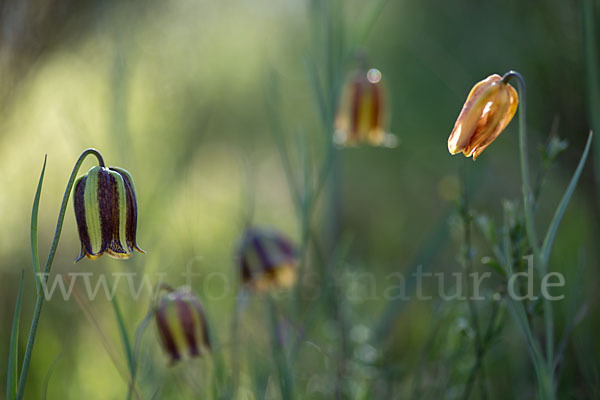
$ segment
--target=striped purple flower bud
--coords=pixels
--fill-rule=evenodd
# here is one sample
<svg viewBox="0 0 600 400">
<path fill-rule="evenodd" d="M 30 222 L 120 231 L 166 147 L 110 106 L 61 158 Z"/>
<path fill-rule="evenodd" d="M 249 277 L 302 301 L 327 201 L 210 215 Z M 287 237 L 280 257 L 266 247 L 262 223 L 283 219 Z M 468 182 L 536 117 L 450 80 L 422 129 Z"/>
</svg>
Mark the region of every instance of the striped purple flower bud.
<svg viewBox="0 0 600 400">
<path fill-rule="evenodd" d="M 185 359 L 201 356 L 210 350 L 211 344 L 207 322 L 204 311 L 197 297 L 191 293 L 189 287 L 182 287 L 175 291 L 171 289 L 159 299 L 155 312 L 155 318 L 162 345 L 172 363 Z"/>
<path fill-rule="evenodd" d="M 96 166 L 91 169 L 88 173 L 77 180 L 74 186 L 74 207 L 79 236 L 81 243 L 81 252 L 76 261 L 86 257 L 93 260 L 105 253 L 114 258 L 127 259 L 132 255 L 134 249 L 142 253 L 136 242 L 137 216 L 137 202 L 134 184 L 130 174 L 121 168 Z"/>
<path fill-rule="evenodd" d="M 278 232 L 264 229 L 250 228 L 245 233 L 238 250 L 238 258 L 242 283 L 252 289 L 260 292 L 275 288 L 286 288 L 292 286 L 295 282 L 297 277 L 298 251 L 290 240 Z"/>
</svg>

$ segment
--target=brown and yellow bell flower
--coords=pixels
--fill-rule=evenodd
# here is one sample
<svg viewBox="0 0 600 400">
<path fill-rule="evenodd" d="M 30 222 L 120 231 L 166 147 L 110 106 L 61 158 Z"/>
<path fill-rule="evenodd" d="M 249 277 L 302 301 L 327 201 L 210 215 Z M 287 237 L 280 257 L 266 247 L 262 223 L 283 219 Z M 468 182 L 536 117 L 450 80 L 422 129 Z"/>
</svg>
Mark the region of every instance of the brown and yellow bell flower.
<svg viewBox="0 0 600 400">
<path fill-rule="evenodd" d="M 277 288 L 287 288 L 293 285 L 297 279 L 298 252 L 292 242 L 281 233 L 266 229 L 248 228 L 245 232 L 237 253 L 242 283 L 253 291 L 262 292 Z"/>
<path fill-rule="evenodd" d="M 461 152 L 467 157 L 472 156 L 474 160 L 499 136 L 514 116 L 518 105 L 518 94 L 512 86 L 504 81 L 500 75 L 494 74 L 476 84 L 471 90 L 448 139 L 448 150 L 453 155 Z"/>
<path fill-rule="evenodd" d="M 160 297 L 155 309 L 155 319 L 163 348 L 169 357 L 172 364 L 180 360 L 202 356 L 210 351 L 211 341 L 206 317 L 202 306 L 199 300 L 191 291 L 189 287 L 182 287 L 176 290 L 166 287 L 167 292 Z"/>
<path fill-rule="evenodd" d="M 335 120 L 334 143 L 343 146 L 354 146 L 364 143 L 376 146 L 386 146 L 391 147 L 395 145 L 396 137 L 386 132 L 385 127 L 386 105 L 384 89 L 381 83 L 382 73 L 378 70 L 373 68 L 368 70 L 361 68 L 347 81 L 343 90 Z"/>
<path fill-rule="evenodd" d="M 77 180 L 74 187 L 74 207 L 79 236 L 81 243 L 81 252 L 76 261 L 86 257 L 93 260 L 105 253 L 114 258 L 127 259 L 132 255 L 134 249 L 142 253 L 136 242 L 137 216 L 137 202 L 134 184 L 130 174 L 126 170 L 112 167 L 95 166 L 88 173 Z"/>
</svg>

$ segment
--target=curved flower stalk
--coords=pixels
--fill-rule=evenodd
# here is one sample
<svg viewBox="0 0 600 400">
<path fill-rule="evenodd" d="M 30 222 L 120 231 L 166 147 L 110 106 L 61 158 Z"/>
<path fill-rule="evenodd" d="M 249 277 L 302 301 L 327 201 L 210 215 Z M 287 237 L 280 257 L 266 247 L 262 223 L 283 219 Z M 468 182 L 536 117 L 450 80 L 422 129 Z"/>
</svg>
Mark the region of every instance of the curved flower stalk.
<svg viewBox="0 0 600 400">
<path fill-rule="evenodd" d="M 87 149 L 78 158 L 72 171 L 63 196 L 53 240 L 50 249 L 44 268 L 39 277 L 38 274 L 40 270 L 37 246 L 37 219 L 40 195 L 45 169 L 45 163 L 40 178 L 32 210 L 31 229 L 31 239 L 32 255 L 36 286 L 36 301 L 21 370 L 18 381 L 18 385 L 15 398 L 19 400 L 23 399 L 27 377 L 42 308 L 45 298 L 42 291 L 42 286 L 46 284 L 58 246 L 68 203 L 73 187 L 75 183 L 77 174 L 84 161 L 89 155 L 93 155 L 98 160 L 99 168 L 106 169 L 103 157 L 96 149 Z M 123 209 L 120 202 L 119 210 Z M 119 235 L 118 238 L 127 237 Z M 135 244 L 135 240 L 133 240 L 131 245 Z M 106 230 L 107 225 L 103 225 Z M 115 210 L 114 205 L 111 209 Z"/>
<path fill-rule="evenodd" d="M 519 102 L 517 92 L 511 85 L 504 81 L 500 75 L 494 74 L 476 84 L 470 92 L 456 121 L 448 140 L 448 150 L 453 155 L 461 152 L 467 157 L 471 157 L 475 160 L 500 134 L 504 130 L 515 114 Z"/>
<path fill-rule="evenodd" d="M 211 350 L 211 341 L 207 321 L 204 310 L 199 300 L 191 291 L 190 287 L 182 287 L 175 290 L 165 286 L 166 293 L 159 299 L 154 313 L 157 327 L 163 348 L 169 357 L 172 365 L 180 360 L 202 356 Z"/>
<path fill-rule="evenodd" d="M 137 200 L 132 177 L 126 170 L 120 168 L 95 166 L 86 175 L 79 178 L 76 182 L 73 196 L 75 213 L 81 245 L 81 252 L 76 261 L 86 257 L 92 260 L 96 259 L 106 252 L 110 257 L 124 259 L 130 258 L 135 248 L 138 252 L 145 253 L 136 243 L 137 215 Z"/>
<path fill-rule="evenodd" d="M 475 159 L 503 130 L 513 117 L 520 97 L 521 104 L 519 108 L 519 146 L 525 228 L 529 245 L 533 254 L 532 259 L 535 267 L 543 277 L 547 275 L 549 256 L 556 231 L 580 176 L 591 146 L 592 136 L 591 131 L 578 166 L 549 226 L 542 245 L 538 241 L 539 236 L 536 230 L 533 199 L 527 153 L 526 108 L 526 87 L 524 78 L 517 71 L 509 71 L 503 76 L 493 75 L 475 85 L 462 109 L 448 142 L 449 151 L 453 154 L 460 152 Z M 542 347 L 534 335 L 531 321 L 527 317 L 524 305 L 515 299 L 509 302 L 513 316 L 526 340 L 529 354 L 536 372 L 538 396 L 543 399 L 555 400 L 557 389 L 554 375 L 555 363 L 555 349 L 553 308 L 547 296 L 543 296 L 543 308 L 545 348 L 543 353 Z M 505 220 L 503 244 L 504 252 L 502 258 L 507 276 L 513 275 L 514 265 L 512 246 L 508 231 L 508 225 Z M 507 83 L 512 79 L 516 79 L 519 90 L 518 97 L 514 88 Z"/>
<path fill-rule="evenodd" d="M 289 288 L 297 281 L 297 268 L 299 261 L 298 252 L 294 244 L 289 239 L 279 232 L 265 229 L 249 228 L 244 234 L 237 252 L 241 278 L 243 285 L 257 292 L 264 292 L 276 288 Z"/>
<path fill-rule="evenodd" d="M 343 146 L 354 146 L 365 143 L 375 146 L 384 146 L 391 147 L 395 146 L 397 140 L 394 134 L 386 133 L 385 125 L 386 111 L 386 100 L 384 88 L 381 82 L 382 74 L 378 69 L 373 68 L 368 70 L 361 68 L 350 77 L 345 85 L 335 120 L 334 133 L 334 143 Z"/>
</svg>

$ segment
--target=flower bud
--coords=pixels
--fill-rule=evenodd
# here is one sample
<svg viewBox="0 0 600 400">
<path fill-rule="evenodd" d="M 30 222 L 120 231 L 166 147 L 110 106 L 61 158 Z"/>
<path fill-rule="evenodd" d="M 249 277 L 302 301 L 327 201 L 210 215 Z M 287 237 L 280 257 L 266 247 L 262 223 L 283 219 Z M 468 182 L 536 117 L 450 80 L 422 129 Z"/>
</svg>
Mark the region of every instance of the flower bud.
<svg viewBox="0 0 600 400">
<path fill-rule="evenodd" d="M 114 258 L 127 259 L 132 255 L 134 249 L 143 253 L 136 243 L 137 213 L 137 203 L 135 190 L 131 176 L 127 171 L 119 168 L 95 166 L 88 173 L 77 180 L 74 187 L 74 208 L 81 246 L 81 252 L 76 261 L 86 257 L 93 260 L 105 253 Z"/>
<path fill-rule="evenodd" d="M 278 232 L 262 229 L 250 228 L 245 233 L 238 250 L 238 258 L 242 283 L 255 291 L 262 292 L 274 288 L 287 288 L 293 285 L 297 279 L 298 252 L 290 240 Z"/>
<path fill-rule="evenodd" d="M 179 360 L 202 356 L 210 350 L 211 344 L 207 322 L 204 311 L 197 297 L 191 293 L 189 287 L 182 287 L 175 291 L 171 290 L 160 298 L 155 310 L 156 323 L 163 348 L 173 364 Z"/>
<path fill-rule="evenodd" d="M 384 127 L 385 115 L 385 99 L 384 92 L 381 82 L 381 72 L 376 69 L 360 69 L 346 84 L 343 91 L 335 121 L 335 130 L 334 141 L 338 144 L 344 146 L 351 146 L 366 143 L 377 146 L 382 145 L 393 146 L 396 139 L 394 135 L 387 134 Z"/>
<path fill-rule="evenodd" d="M 494 74 L 476 84 L 471 90 L 448 139 L 448 150 L 453 155 L 461 152 L 467 157 L 473 156 L 474 161 L 481 152 L 495 140 L 505 128 L 514 116 L 518 105 L 518 95 L 516 91 L 510 84 L 503 82 L 500 75 Z"/>
</svg>

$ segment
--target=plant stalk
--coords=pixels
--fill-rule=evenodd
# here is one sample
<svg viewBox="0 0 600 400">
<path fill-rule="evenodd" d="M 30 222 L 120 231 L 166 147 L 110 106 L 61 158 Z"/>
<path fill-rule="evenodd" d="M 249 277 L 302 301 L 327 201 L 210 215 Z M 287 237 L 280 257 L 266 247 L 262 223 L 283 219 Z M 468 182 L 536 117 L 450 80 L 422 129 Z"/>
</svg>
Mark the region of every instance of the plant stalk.
<svg viewBox="0 0 600 400">
<path fill-rule="evenodd" d="M 91 148 L 84 151 L 79 157 L 75 164 L 68 182 L 62 201 L 54 236 L 40 282 L 40 287 L 46 284 L 58 246 L 69 198 L 78 172 L 83 162 L 88 155 L 94 155 L 97 159 L 100 166 L 104 167 L 105 163 L 101 155 L 96 149 Z M 21 400 L 24 395 L 26 381 L 34 345 L 43 303 L 45 298 L 38 289 L 37 296 L 31 326 L 29 333 L 20 376 L 16 400 Z M 37 280 L 39 277 L 33 277 Z"/>
<path fill-rule="evenodd" d="M 533 252 L 533 258 L 534 266 L 537 265 L 541 276 L 545 276 L 548 270 L 547 259 L 543 257 L 538 242 L 537 233 L 535 228 L 534 209 L 534 198 L 530 182 L 530 174 L 527 151 L 526 110 L 526 86 L 525 81 L 522 75 L 515 71 L 509 71 L 503 76 L 502 81 L 507 84 L 511 78 L 516 78 L 519 89 L 520 104 L 519 107 L 519 140 L 521 173 L 523 202 L 527 237 Z M 553 362 L 554 342 L 554 333 L 553 310 L 550 302 L 544 295 L 543 297 L 546 355 L 546 364 L 543 370 L 551 374 Z M 542 378 L 542 384 L 549 387 L 540 388 L 542 392 L 549 396 L 548 398 L 555 398 L 553 376 L 546 376 Z"/>
</svg>

